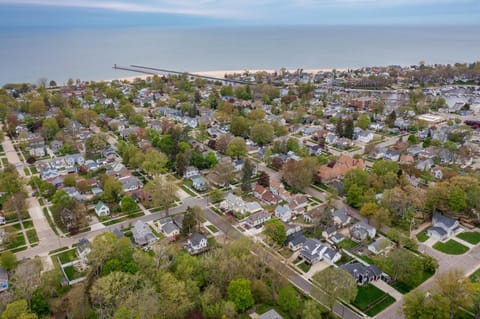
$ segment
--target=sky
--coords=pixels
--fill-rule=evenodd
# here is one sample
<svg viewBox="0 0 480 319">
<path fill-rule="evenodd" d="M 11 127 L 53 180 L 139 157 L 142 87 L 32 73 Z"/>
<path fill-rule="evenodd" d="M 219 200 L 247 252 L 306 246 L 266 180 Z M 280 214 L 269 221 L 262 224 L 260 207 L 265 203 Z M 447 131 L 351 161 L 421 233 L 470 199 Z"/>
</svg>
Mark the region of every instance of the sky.
<svg viewBox="0 0 480 319">
<path fill-rule="evenodd" d="M 480 24 L 480 0 L 129 0 L 0 0 L 0 27 L 66 27 L 173 26 L 284 25 L 461 25 Z"/>
</svg>

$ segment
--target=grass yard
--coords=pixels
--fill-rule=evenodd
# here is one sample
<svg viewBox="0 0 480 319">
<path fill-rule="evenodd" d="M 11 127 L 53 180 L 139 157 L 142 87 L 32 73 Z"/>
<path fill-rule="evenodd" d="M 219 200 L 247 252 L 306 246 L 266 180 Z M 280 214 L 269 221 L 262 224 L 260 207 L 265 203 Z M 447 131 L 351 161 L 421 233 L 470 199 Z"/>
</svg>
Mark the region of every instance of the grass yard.
<svg viewBox="0 0 480 319">
<path fill-rule="evenodd" d="M 30 243 L 30 244 L 38 242 L 39 240 L 35 229 L 31 229 L 26 232 L 27 233 L 27 237 Z"/>
<path fill-rule="evenodd" d="M 417 240 L 420 242 L 424 242 L 428 240 L 429 238 L 426 232 L 427 231 L 423 231 L 419 233 L 416 236 Z"/>
<path fill-rule="evenodd" d="M 32 173 L 33 174 L 37 174 L 38 172 L 37 168 L 35 166 L 31 166 L 30 169 Z"/>
<path fill-rule="evenodd" d="M 218 232 L 218 229 L 213 225 L 207 225 L 207 228 L 214 233 Z"/>
<path fill-rule="evenodd" d="M 72 261 L 78 258 L 77 257 L 76 249 L 71 249 L 57 255 L 55 256 L 59 258 L 61 263 L 64 264 Z"/>
<path fill-rule="evenodd" d="M 479 267 L 476 271 L 469 276 L 470 280 L 471 281 L 475 283 L 478 282 L 480 282 L 480 269 Z"/>
<path fill-rule="evenodd" d="M 480 233 L 478 232 L 463 232 L 459 234 L 458 233 L 457 237 L 471 244 L 475 245 L 479 243 L 480 241 Z"/>
<path fill-rule="evenodd" d="M 115 219 L 102 222 L 103 225 L 108 226 L 118 223 L 122 222 L 128 219 L 128 216 L 122 216 L 124 217 L 117 218 Z"/>
<path fill-rule="evenodd" d="M 82 277 L 86 274 L 77 271 L 73 266 L 69 266 L 64 268 L 64 271 L 66 275 L 68 280 L 71 281 Z"/>
<path fill-rule="evenodd" d="M 23 223 L 23 227 L 26 229 L 34 227 L 33 226 L 33 222 L 31 221 L 24 221 Z"/>
<path fill-rule="evenodd" d="M 353 248 L 357 246 L 358 244 L 350 239 L 346 238 L 344 240 L 337 244 L 336 243 L 337 247 L 342 248 L 346 250 L 352 249 Z"/>
<path fill-rule="evenodd" d="M 303 272 L 307 273 L 310 270 L 311 266 L 312 265 L 306 264 L 304 261 L 302 264 L 301 262 L 298 266 L 297 264 L 298 268 L 300 268 Z"/>
<path fill-rule="evenodd" d="M 437 250 L 446 254 L 455 255 L 460 255 L 466 253 L 469 249 L 469 248 L 456 241 L 452 239 L 451 239 L 444 243 L 442 242 L 438 242 L 433 245 L 433 248 L 437 249 Z"/>
<path fill-rule="evenodd" d="M 366 284 L 368 285 L 358 287 L 358 292 L 357 296 L 352 304 L 368 315 L 372 317 L 379 313 L 390 305 L 395 302 L 395 299 L 386 293 L 371 284 Z"/>
<path fill-rule="evenodd" d="M 22 232 L 20 232 L 16 234 L 12 241 L 8 244 L 7 248 L 10 249 L 19 248 L 17 247 L 24 246 L 26 243 L 25 238 Z"/>
</svg>

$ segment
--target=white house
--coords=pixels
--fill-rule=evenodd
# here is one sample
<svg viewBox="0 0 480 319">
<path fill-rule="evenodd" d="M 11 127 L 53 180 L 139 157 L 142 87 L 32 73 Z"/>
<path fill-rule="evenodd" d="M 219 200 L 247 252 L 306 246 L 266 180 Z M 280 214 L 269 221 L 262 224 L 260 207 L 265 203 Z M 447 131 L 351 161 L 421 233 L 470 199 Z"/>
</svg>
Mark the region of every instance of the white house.
<svg viewBox="0 0 480 319">
<path fill-rule="evenodd" d="M 374 136 L 374 134 L 370 131 L 364 130 L 360 132 L 359 133 L 357 139 L 359 141 L 364 143 L 368 143 L 373 140 Z"/>
<path fill-rule="evenodd" d="M 80 239 L 78 244 L 76 248 L 78 255 L 82 261 L 86 261 L 87 260 L 87 256 L 91 251 L 91 244 L 89 240 L 85 238 L 81 238 L 83 239 Z"/>
<path fill-rule="evenodd" d="M 259 203 L 255 202 L 245 202 L 241 197 L 233 195 L 232 193 L 228 193 L 224 201 L 221 202 L 219 208 L 227 212 L 230 211 L 235 213 L 239 213 L 243 215 L 248 214 L 253 214 L 262 211 L 263 209 Z"/>
<path fill-rule="evenodd" d="M 367 237 L 374 238 L 376 234 L 376 229 L 368 224 L 362 221 L 359 222 L 353 225 L 352 229 L 350 231 L 353 240 L 362 241 L 366 239 Z"/>
<path fill-rule="evenodd" d="M 207 248 L 208 244 L 207 238 L 202 234 L 198 233 L 194 233 L 187 241 L 187 242 L 184 247 L 190 254 L 197 254 L 206 248 Z"/>
<path fill-rule="evenodd" d="M 445 216 L 441 214 L 435 213 L 432 219 L 432 226 L 427 231 L 427 235 L 431 237 L 435 238 L 439 240 L 443 240 L 449 237 L 457 234 L 463 230 L 460 226 L 458 220 L 455 220 L 449 217 Z"/>
<path fill-rule="evenodd" d="M 286 205 L 278 205 L 275 209 L 274 213 L 276 217 L 285 222 L 288 222 L 292 217 L 292 212 L 290 208 Z"/>
<path fill-rule="evenodd" d="M 367 247 L 369 251 L 370 251 L 376 255 L 377 255 L 385 251 L 385 249 L 386 249 L 391 246 L 391 241 L 386 238 L 382 237 L 380 237 L 372 243 Z"/>
<path fill-rule="evenodd" d="M 99 217 L 103 216 L 107 216 L 110 215 L 110 210 L 108 206 L 104 203 L 101 201 L 99 201 L 95 206 L 95 212 Z"/>
<path fill-rule="evenodd" d="M 303 245 L 302 249 L 300 253 L 299 257 L 303 259 L 310 264 L 315 264 L 323 259 L 330 263 L 334 263 L 341 258 L 341 254 L 337 251 L 327 246 L 316 239 L 311 238 L 307 238 Z"/>
<path fill-rule="evenodd" d="M 248 217 L 246 221 L 247 224 L 252 227 L 256 227 L 263 224 L 267 221 L 271 219 L 271 214 L 267 212 L 263 211 L 260 211 Z"/>
<path fill-rule="evenodd" d="M 192 166 L 187 166 L 189 167 L 186 167 L 183 177 L 187 179 L 188 179 L 195 176 L 199 175 L 199 171 L 196 167 Z"/>
</svg>

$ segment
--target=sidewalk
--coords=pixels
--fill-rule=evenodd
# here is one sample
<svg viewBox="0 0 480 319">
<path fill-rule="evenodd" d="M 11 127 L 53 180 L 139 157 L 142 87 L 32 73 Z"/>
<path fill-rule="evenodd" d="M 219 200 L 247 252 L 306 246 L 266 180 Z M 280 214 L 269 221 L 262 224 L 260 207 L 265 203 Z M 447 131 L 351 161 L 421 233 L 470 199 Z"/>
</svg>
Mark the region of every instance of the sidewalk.
<svg viewBox="0 0 480 319">
<path fill-rule="evenodd" d="M 397 301 L 402 299 L 403 297 L 403 295 L 395 289 L 382 280 L 376 280 L 378 281 L 373 281 L 372 284 L 373 285 L 376 287 L 389 294 L 397 300 Z"/>
</svg>

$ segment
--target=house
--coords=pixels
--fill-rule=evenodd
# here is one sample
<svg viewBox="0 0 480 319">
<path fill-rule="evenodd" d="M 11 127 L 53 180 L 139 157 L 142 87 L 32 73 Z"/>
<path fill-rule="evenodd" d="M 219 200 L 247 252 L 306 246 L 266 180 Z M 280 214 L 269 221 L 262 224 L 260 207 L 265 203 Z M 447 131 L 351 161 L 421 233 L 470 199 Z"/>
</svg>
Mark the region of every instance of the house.
<svg viewBox="0 0 480 319">
<path fill-rule="evenodd" d="M 301 251 L 299 257 L 305 260 L 305 262 L 310 264 L 314 264 L 324 259 L 328 262 L 333 263 L 337 261 L 341 258 L 341 254 L 335 250 L 323 244 L 317 239 L 307 238 L 304 243 Z"/>
<path fill-rule="evenodd" d="M 55 178 L 59 176 L 59 173 L 57 169 L 47 167 L 41 171 L 40 176 L 42 180 L 49 180 Z"/>
<path fill-rule="evenodd" d="M 326 240 L 337 233 L 337 230 L 335 226 L 334 226 L 326 228 L 322 232 L 322 238 L 323 236 Z"/>
<path fill-rule="evenodd" d="M 382 275 L 382 271 L 374 265 L 369 265 L 367 266 L 361 263 L 350 263 L 341 266 L 341 268 L 348 272 L 349 274 L 353 276 L 355 280 L 358 285 L 363 285 L 381 279 Z"/>
<path fill-rule="evenodd" d="M 397 150 L 393 149 L 389 149 L 386 153 L 385 155 L 385 159 L 392 161 L 399 161 L 400 157 L 400 152 Z"/>
<path fill-rule="evenodd" d="M 374 241 L 374 242 L 369 245 L 368 245 L 367 249 L 376 255 L 377 255 L 383 252 L 388 248 L 391 246 L 391 241 L 386 238 L 382 237 L 379 238 Z"/>
<path fill-rule="evenodd" d="M 0 292 L 7 290 L 9 286 L 8 283 L 8 272 L 0 266 Z"/>
<path fill-rule="evenodd" d="M 347 213 L 347 210 L 344 206 L 343 208 L 336 210 L 332 212 L 332 216 L 334 224 L 338 227 L 344 227 L 350 222 L 351 218 Z"/>
<path fill-rule="evenodd" d="M 338 234 L 338 233 L 334 235 L 329 238 L 333 243 L 338 244 L 344 240 L 345 238 L 342 234 Z"/>
<path fill-rule="evenodd" d="M 285 242 L 286 246 L 291 250 L 294 251 L 301 249 L 306 240 L 306 238 L 301 232 L 297 232 L 288 236 Z"/>
<path fill-rule="evenodd" d="M 443 167 L 436 166 L 438 167 L 435 167 L 431 170 L 433 175 L 436 179 L 442 179 L 443 177 Z"/>
<path fill-rule="evenodd" d="M 6 224 L 6 220 L 5 216 L 3 212 L 0 212 L 0 225 L 4 225 Z"/>
<path fill-rule="evenodd" d="M 342 178 L 346 173 L 352 169 L 357 168 L 365 168 L 365 161 L 362 159 L 355 159 L 349 156 L 345 155 L 341 155 L 333 165 L 327 164 L 320 167 L 317 175 L 320 180 L 325 183 L 330 182 L 336 179 Z"/>
<path fill-rule="evenodd" d="M 288 222 L 292 217 L 292 212 L 288 205 L 278 205 L 275 209 L 274 214 L 275 216 L 284 222 Z"/>
<path fill-rule="evenodd" d="M 196 167 L 192 166 L 187 166 L 183 175 L 183 179 L 184 178 L 188 179 L 192 177 L 197 176 L 199 175 L 199 171 Z"/>
<path fill-rule="evenodd" d="M 83 239 L 80 239 L 78 244 L 76 248 L 78 255 L 82 261 L 86 261 L 87 254 L 88 255 L 91 251 L 91 244 L 89 240 L 85 238 L 81 238 Z"/>
<path fill-rule="evenodd" d="M 189 253 L 193 255 L 199 253 L 203 251 L 207 248 L 208 244 L 207 238 L 202 234 L 198 233 L 194 233 L 187 241 L 187 242 L 184 247 Z"/>
<path fill-rule="evenodd" d="M 59 153 L 60 149 L 63 147 L 63 143 L 62 141 L 54 140 L 50 143 L 50 148 L 55 154 Z"/>
<path fill-rule="evenodd" d="M 261 225 L 265 223 L 267 221 L 271 219 L 271 214 L 267 212 L 263 211 L 259 211 L 261 212 L 258 212 L 249 216 L 246 221 L 247 224 L 252 227 L 256 227 Z"/>
<path fill-rule="evenodd" d="M 104 203 L 101 201 L 99 201 L 95 206 L 95 212 L 99 217 L 104 216 L 102 217 L 110 215 L 110 210 L 108 206 Z"/>
<path fill-rule="evenodd" d="M 270 310 L 257 317 L 259 319 L 285 319 L 273 309 L 270 309 Z"/>
<path fill-rule="evenodd" d="M 374 137 L 374 136 L 373 132 L 365 130 L 360 131 L 358 134 L 357 140 L 364 143 L 368 143 L 372 141 Z"/>
<path fill-rule="evenodd" d="M 176 224 L 172 221 L 169 221 L 165 223 L 160 227 L 161 232 L 165 235 L 166 238 L 170 240 L 173 239 L 180 234 L 180 230 Z"/>
<path fill-rule="evenodd" d="M 304 216 L 304 220 L 309 223 L 315 223 L 319 221 L 323 216 L 325 213 L 325 207 L 324 205 L 315 208 L 307 212 L 302 216 Z"/>
<path fill-rule="evenodd" d="M 353 225 L 353 226 L 350 231 L 352 238 L 353 239 L 357 241 L 362 241 L 366 239 L 368 238 L 366 237 L 374 238 L 376 233 L 376 229 L 368 224 L 362 221 L 360 221 Z"/>
<path fill-rule="evenodd" d="M 434 213 L 432 220 L 432 226 L 427 231 L 427 235 L 431 237 L 435 238 L 439 240 L 443 240 L 449 237 L 457 234 L 463 230 L 460 226 L 458 221 L 444 215 L 438 213 Z"/>
<path fill-rule="evenodd" d="M 140 180 L 137 177 L 133 176 L 129 175 L 131 176 L 127 176 L 119 178 L 118 181 L 122 184 L 122 188 L 124 192 L 129 192 L 134 191 L 140 188 L 142 184 Z"/>
<path fill-rule="evenodd" d="M 153 234 L 153 233 L 147 224 L 140 220 L 138 220 L 134 225 L 132 229 L 132 233 L 134 238 L 135 243 L 139 246 L 146 246 L 152 244 L 159 239 Z"/>
<path fill-rule="evenodd" d="M 253 193 L 254 197 L 270 205 L 274 205 L 278 203 L 278 200 L 268 187 L 266 188 L 259 184 L 256 184 L 255 189 L 254 187 Z"/>
<path fill-rule="evenodd" d="M 208 188 L 208 181 L 202 176 L 198 175 L 190 178 L 190 179 L 192 182 L 192 186 L 195 190 L 200 191 L 206 191 Z"/>
<path fill-rule="evenodd" d="M 224 201 L 221 202 L 219 207 L 224 211 L 229 212 L 239 213 L 243 215 L 248 214 L 252 214 L 264 210 L 257 202 L 245 202 L 241 197 L 228 193 Z"/>
</svg>

